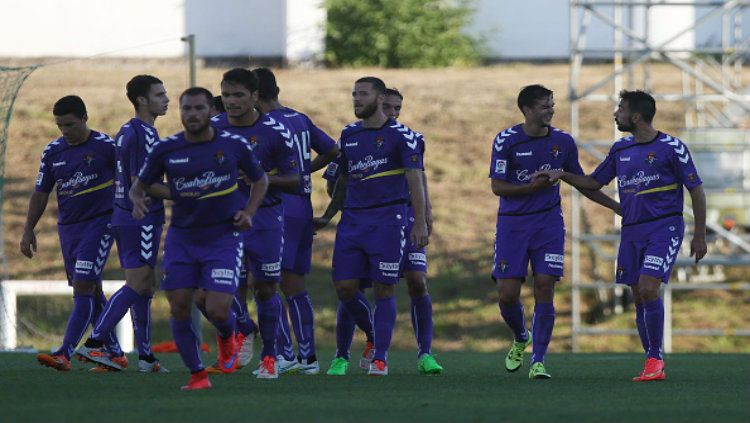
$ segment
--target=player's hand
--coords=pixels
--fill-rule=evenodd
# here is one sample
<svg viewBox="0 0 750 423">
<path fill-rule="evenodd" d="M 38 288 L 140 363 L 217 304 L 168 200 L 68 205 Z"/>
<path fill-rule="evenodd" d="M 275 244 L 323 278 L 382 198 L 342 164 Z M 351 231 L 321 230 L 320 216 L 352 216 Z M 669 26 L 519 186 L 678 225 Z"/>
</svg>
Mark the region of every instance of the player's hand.
<svg viewBox="0 0 750 423">
<path fill-rule="evenodd" d="M 233 222 L 234 226 L 240 230 L 249 230 L 252 226 L 252 221 L 253 215 L 249 213 L 244 210 L 238 210 L 235 214 L 233 218 Z"/>
<path fill-rule="evenodd" d="M 313 218 L 313 231 L 316 232 L 326 227 L 330 221 L 330 220 L 324 217 L 317 217 Z"/>
<path fill-rule="evenodd" d="M 132 215 L 134 219 L 139 220 L 144 218 L 148 212 L 148 206 L 150 203 L 150 197 L 144 196 L 139 198 L 131 199 L 133 206 Z"/>
<path fill-rule="evenodd" d="M 417 248 L 421 248 L 427 246 L 429 242 L 429 238 L 428 227 L 426 223 L 420 225 L 420 224 L 415 223 L 413 227 L 410 235 L 411 243 Z"/>
<path fill-rule="evenodd" d="M 532 174 L 532 181 L 540 178 L 542 179 L 547 178 L 552 185 L 561 179 L 564 173 L 562 170 L 544 170 L 542 171 L 538 171 Z"/>
<path fill-rule="evenodd" d="M 707 245 L 704 236 L 695 235 L 691 241 L 690 252 L 691 257 L 695 255 L 695 262 L 696 264 L 706 255 L 707 251 Z"/>
<path fill-rule="evenodd" d="M 28 258 L 32 258 L 34 254 L 37 250 L 37 244 L 36 237 L 33 231 L 24 231 L 22 238 L 20 242 L 20 249 L 23 255 Z"/>
</svg>

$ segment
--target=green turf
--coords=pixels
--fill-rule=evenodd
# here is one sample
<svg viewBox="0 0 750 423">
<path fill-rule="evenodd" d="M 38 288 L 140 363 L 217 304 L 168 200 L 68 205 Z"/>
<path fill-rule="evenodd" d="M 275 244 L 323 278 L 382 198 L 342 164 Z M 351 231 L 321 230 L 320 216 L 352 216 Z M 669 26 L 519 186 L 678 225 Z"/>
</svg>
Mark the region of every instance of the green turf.
<svg viewBox="0 0 750 423">
<path fill-rule="evenodd" d="M 162 354 L 162 360 L 173 372 L 169 374 L 138 374 L 131 370 L 123 373 L 91 374 L 76 362 L 74 371 L 62 373 L 38 366 L 31 354 L 0 354 L 0 421 L 140 422 L 145 421 L 171 422 L 256 421 L 270 422 L 355 421 L 383 421 L 558 422 L 746 422 L 750 420 L 750 356 L 744 355 L 675 354 L 666 358 L 668 381 L 657 383 L 634 383 L 629 380 L 640 370 L 642 356 L 629 354 L 550 354 L 545 362 L 553 380 L 528 380 L 528 362 L 516 373 L 507 373 L 503 367 L 503 354 L 448 353 L 437 356 L 447 371 L 441 376 L 417 376 L 414 354 L 395 352 L 390 357 L 390 376 L 383 378 L 368 378 L 358 368 L 354 359 L 347 377 L 313 376 L 283 376 L 277 381 L 255 380 L 247 367 L 234 375 L 212 375 L 213 390 L 183 393 L 177 388 L 189 379 L 176 354 Z"/>
</svg>

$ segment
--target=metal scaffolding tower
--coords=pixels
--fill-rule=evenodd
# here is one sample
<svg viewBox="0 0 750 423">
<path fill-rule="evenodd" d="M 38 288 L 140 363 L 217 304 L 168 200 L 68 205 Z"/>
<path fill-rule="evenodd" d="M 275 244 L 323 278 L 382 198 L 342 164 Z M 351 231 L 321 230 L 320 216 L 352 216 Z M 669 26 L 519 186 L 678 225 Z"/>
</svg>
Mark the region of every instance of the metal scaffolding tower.
<svg viewBox="0 0 750 423">
<path fill-rule="evenodd" d="M 610 112 L 616 106 L 619 92 L 624 88 L 652 91 L 652 66 L 659 64 L 672 65 L 682 77 L 681 91 L 653 93 L 657 102 L 679 102 L 685 105 L 685 128 L 709 127 L 720 128 L 736 128 L 746 123 L 750 110 L 750 89 L 744 86 L 741 76 L 743 65 L 750 55 L 750 36 L 743 33 L 743 16 L 750 5 L 750 0 L 731 0 L 721 1 L 698 0 L 570 0 L 570 73 L 569 96 L 571 111 L 570 130 L 582 149 L 600 161 L 613 141 L 587 140 L 581 137 L 579 122 L 581 106 L 584 102 L 611 103 Z M 581 320 L 581 289 L 613 289 L 612 282 L 582 283 L 581 258 L 583 242 L 616 241 L 617 235 L 595 235 L 582 232 L 581 199 L 577 190 L 571 190 L 572 270 L 572 349 L 579 351 L 579 335 L 604 333 L 629 334 L 635 331 L 610 331 L 583 326 Z M 721 27 L 720 45 L 697 46 L 693 39 L 696 29 L 718 21 Z M 585 85 L 582 79 L 583 70 L 589 62 L 612 63 L 612 71 L 595 82 Z M 592 21 L 600 30 L 603 25 L 612 37 L 611 44 L 603 48 L 589 46 Z M 707 222 L 710 228 L 745 252 L 750 253 L 750 244 L 715 223 Z M 667 322 L 665 350 L 671 350 L 671 324 Z M 664 300 L 671 300 L 671 287 L 667 287 Z M 620 136 L 613 124 L 613 140 Z M 602 254 L 599 249 L 591 248 L 593 255 Z M 680 22 L 677 17 L 683 16 L 691 17 Z M 597 37 L 596 42 L 601 45 L 603 37 Z M 606 260 L 614 261 L 610 254 Z M 693 211 L 686 207 L 686 214 Z M 684 43 L 686 37 L 692 42 Z"/>
</svg>

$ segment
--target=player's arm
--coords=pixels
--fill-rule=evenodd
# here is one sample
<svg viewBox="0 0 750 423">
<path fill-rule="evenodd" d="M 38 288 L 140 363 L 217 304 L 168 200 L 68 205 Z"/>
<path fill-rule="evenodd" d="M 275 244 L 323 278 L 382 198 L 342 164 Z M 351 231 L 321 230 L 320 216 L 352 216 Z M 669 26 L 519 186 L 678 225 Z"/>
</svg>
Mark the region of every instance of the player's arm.
<svg viewBox="0 0 750 423">
<path fill-rule="evenodd" d="M 171 193 L 167 185 L 158 182 L 144 188 L 148 196 L 164 200 L 171 200 Z M 135 182 L 137 176 L 131 176 L 131 187 Z"/>
<path fill-rule="evenodd" d="M 313 173 L 327 166 L 327 165 L 338 157 L 340 150 L 336 142 L 326 133 L 320 129 L 308 118 L 307 120 L 310 131 L 310 148 L 318 154 L 312 161 L 310 167 L 310 173 Z"/>
<path fill-rule="evenodd" d="M 20 249 L 23 255 L 31 259 L 37 250 L 37 242 L 34 230 L 45 210 L 49 199 L 49 192 L 34 191 L 30 197 L 26 221 L 20 243 Z"/>
<path fill-rule="evenodd" d="M 244 208 L 236 213 L 234 217 L 234 224 L 240 229 L 246 230 L 250 228 L 252 224 L 252 219 L 256 213 L 261 204 L 269 186 L 269 177 L 264 173 L 259 177 L 251 182 L 250 189 L 249 198 Z"/>
<path fill-rule="evenodd" d="M 414 222 L 412 232 L 410 235 L 412 244 L 419 248 L 426 246 L 429 242 L 429 233 L 427 225 L 426 213 L 427 205 L 425 192 L 424 173 L 421 169 L 408 168 L 405 172 L 410 194 L 411 201 L 414 211 Z"/>
<path fill-rule="evenodd" d="M 706 238 L 706 200 L 704 191 L 701 184 L 688 191 L 690 195 L 691 199 L 694 217 L 694 233 L 693 238 L 691 241 L 691 247 L 690 256 L 695 255 L 695 261 L 696 263 L 705 256 L 707 252 Z"/>
<path fill-rule="evenodd" d="M 331 199 L 322 216 L 313 219 L 313 226 L 316 231 L 324 228 L 343 207 L 346 199 L 346 189 L 348 180 L 347 176 L 342 174 L 335 180 L 328 180 L 328 185 L 332 186 L 330 194 Z"/>
<path fill-rule="evenodd" d="M 139 220 L 144 218 L 148 212 L 148 207 L 150 203 L 150 199 L 147 194 L 147 185 L 138 177 L 136 177 L 132 184 L 128 194 L 130 200 L 133 205 L 132 215 L 135 219 Z"/>
<path fill-rule="evenodd" d="M 581 175 L 559 170 L 548 170 L 546 171 L 537 171 L 532 176 L 532 181 L 540 179 L 552 183 L 562 180 L 582 192 L 583 190 L 596 191 L 600 190 L 604 185 L 590 175 Z"/>
<path fill-rule="evenodd" d="M 533 178 L 531 182 L 524 184 L 516 185 L 504 180 L 498 179 L 492 179 L 491 184 L 492 192 L 497 196 L 503 197 L 528 195 L 539 190 L 547 188 L 553 185 L 549 179 L 541 178 Z"/>
<path fill-rule="evenodd" d="M 616 201 L 612 198 L 607 195 L 600 190 L 578 189 L 583 195 L 592 201 L 602 206 L 611 210 L 617 214 L 621 216 L 621 207 L 620 203 Z"/>
<path fill-rule="evenodd" d="M 423 171 L 422 179 L 423 183 L 423 189 L 425 198 L 426 208 L 426 222 L 428 230 L 428 235 L 431 235 L 433 228 L 433 221 L 432 206 L 429 194 L 426 175 Z"/>
<path fill-rule="evenodd" d="M 339 153 L 339 148 L 335 144 L 332 149 L 327 152 L 323 154 L 318 154 L 315 158 L 311 163 L 310 168 L 310 172 L 314 173 L 321 169 L 325 167 L 331 162 L 336 159 Z"/>
</svg>

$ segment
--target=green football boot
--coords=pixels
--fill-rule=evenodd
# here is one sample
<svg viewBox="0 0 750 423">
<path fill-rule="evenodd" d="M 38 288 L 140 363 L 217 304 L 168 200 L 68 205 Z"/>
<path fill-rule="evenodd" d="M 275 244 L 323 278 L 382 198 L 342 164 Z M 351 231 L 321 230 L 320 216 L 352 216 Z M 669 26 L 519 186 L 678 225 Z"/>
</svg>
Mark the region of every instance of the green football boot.
<svg viewBox="0 0 750 423">
<path fill-rule="evenodd" d="M 529 374 L 529 379 L 551 379 L 551 374 L 547 373 L 543 363 L 541 362 L 537 362 L 532 364 Z"/>
<path fill-rule="evenodd" d="M 338 357 L 334 358 L 329 368 L 326 373 L 327 375 L 340 376 L 345 376 L 347 372 L 349 364 L 347 360 L 343 358 Z"/>
<path fill-rule="evenodd" d="M 514 372 L 518 370 L 522 365 L 524 352 L 527 347 L 532 344 L 532 340 L 531 331 L 527 331 L 527 341 L 524 342 L 514 341 L 509 351 L 506 356 L 505 361 L 505 367 L 508 372 Z"/>
<path fill-rule="evenodd" d="M 428 375 L 437 375 L 443 373 L 443 367 L 438 364 L 433 355 L 429 354 L 424 354 L 418 359 L 418 363 L 417 367 L 419 374 Z"/>
</svg>

